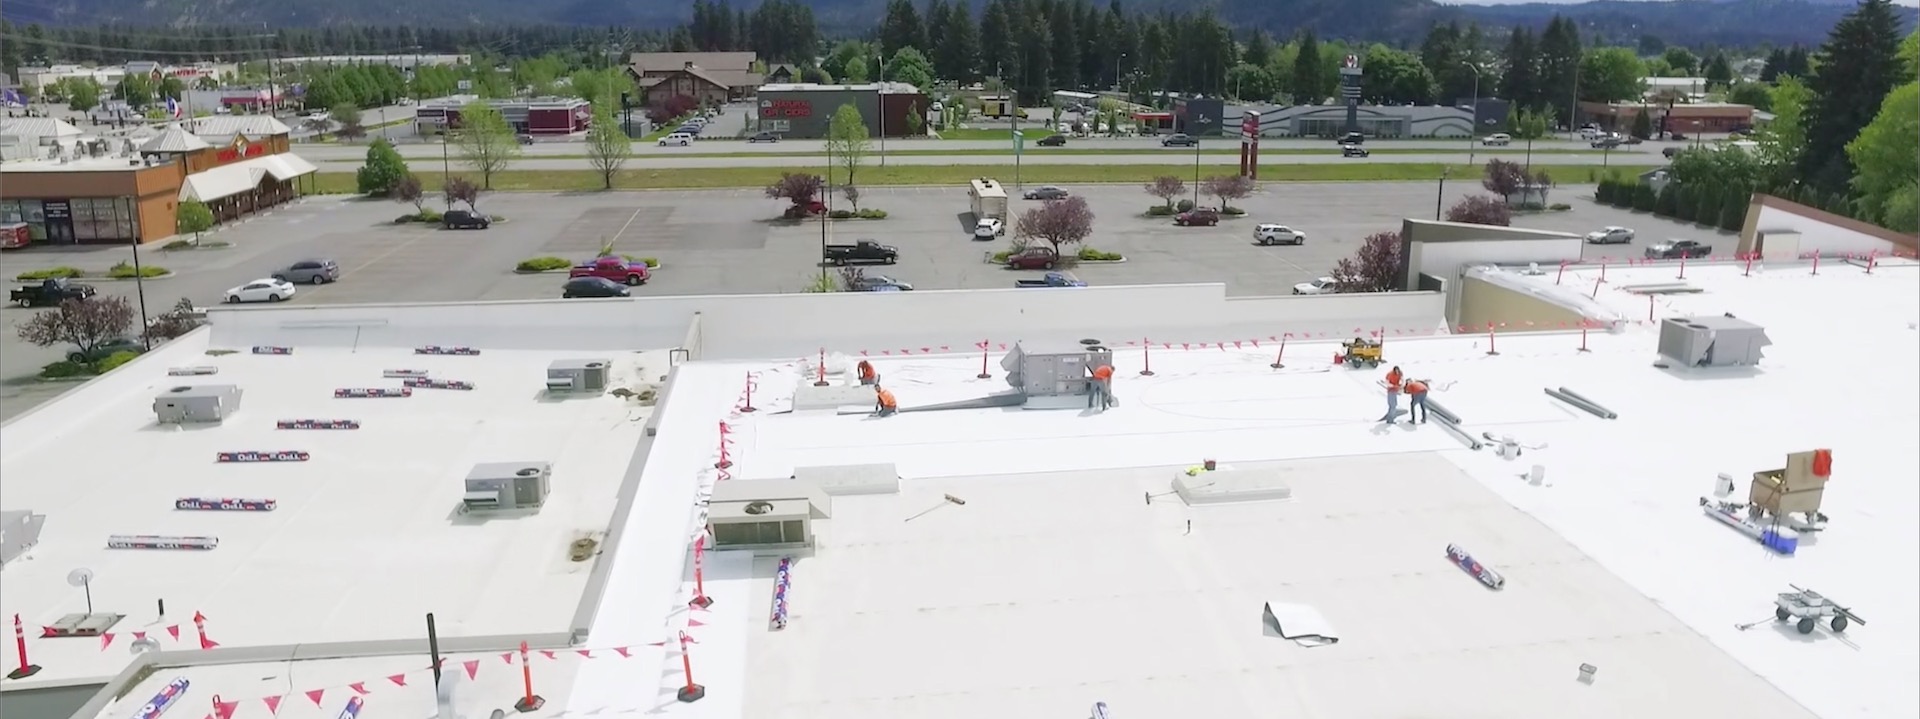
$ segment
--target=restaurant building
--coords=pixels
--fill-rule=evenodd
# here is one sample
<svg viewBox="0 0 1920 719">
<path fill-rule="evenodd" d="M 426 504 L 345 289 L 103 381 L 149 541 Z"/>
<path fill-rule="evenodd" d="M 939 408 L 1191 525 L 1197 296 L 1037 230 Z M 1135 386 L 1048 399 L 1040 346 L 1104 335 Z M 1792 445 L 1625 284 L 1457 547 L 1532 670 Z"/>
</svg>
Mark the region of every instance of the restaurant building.
<svg viewBox="0 0 1920 719">
<path fill-rule="evenodd" d="M 179 202 L 195 199 L 208 205 L 218 222 L 231 221 L 299 197 L 301 181 L 318 171 L 314 165 L 289 151 L 289 127 L 268 116 L 215 116 L 172 125 L 145 139 L 89 137 L 70 126 L 42 135 L 24 135 L 0 122 L 0 136 L 29 147 L 30 158 L 0 163 L 0 185 L 6 189 L 0 201 L 0 223 L 27 223 L 33 242 L 54 245 L 148 243 L 174 236 Z"/>
<path fill-rule="evenodd" d="M 906 137 L 924 132 L 931 99 L 912 84 L 892 82 L 851 85 L 788 84 L 761 86 L 757 98 L 756 120 L 758 129 L 791 138 L 826 138 L 833 115 L 842 105 L 851 105 L 858 111 L 871 137 Z"/>
<path fill-rule="evenodd" d="M 592 109 L 590 103 L 580 98 L 543 97 L 527 99 L 487 99 L 487 103 L 497 110 L 515 133 L 542 137 L 565 136 L 585 133 L 592 125 Z M 457 95 L 420 102 L 415 111 L 415 129 L 421 135 L 443 134 L 448 128 L 459 130 L 461 109 L 480 98 L 470 95 Z"/>
</svg>

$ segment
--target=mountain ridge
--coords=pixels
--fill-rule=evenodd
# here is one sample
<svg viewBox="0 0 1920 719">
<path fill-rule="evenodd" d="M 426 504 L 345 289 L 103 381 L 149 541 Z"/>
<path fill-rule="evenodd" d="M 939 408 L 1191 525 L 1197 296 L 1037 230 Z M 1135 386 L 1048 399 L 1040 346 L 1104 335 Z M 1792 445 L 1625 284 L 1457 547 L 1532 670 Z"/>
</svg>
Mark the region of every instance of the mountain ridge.
<svg viewBox="0 0 1920 719">
<path fill-rule="evenodd" d="M 1654 35 L 1669 43 L 1692 45 L 1819 44 L 1836 21 L 1854 7 L 1850 0 L 1603 0 L 1573 4 L 1533 3 L 1498 5 L 1443 4 L 1432 0 L 1216 0 L 1208 6 L 1238 29 L 1257 27 L 1284 36 L 1306 26 L 1327 37 L 1399 43 L 1417 43 L 1434 22 L 1461 21 L 1496 27 L 1542 27 L 1556 13 L 1576 20 L 1587 37 L 1610 44 L 1630 44 L 1643 35 Z M 645 0 L 562 0 L 548 4 L 501 0 L 329 0 L 323 3 L 289 3 L 278 0 L 39 0 L 0 6 L 0 15 L 15 23 L 72 26 L 111 24 L 153 27 L 262 24 L 268 27 L 318 27 L 356 25 L 404 25 L 445 28 L 534 24 L 663 28 L 686 21 L 691 5 Z M 883 14 L 886 0 L 801 0 L 814 9 L 820 27 L 831 37 L 836 26 L 867 27 Z M 1122 0 L 1128 13 L 1191 7 L 1180 0 Z M 1909 7 L 1897 7 L 1911 28 L 1919 12 Z M 758 5 L 750 0 L 741 0 L 734 9 Z"/>
</svg>

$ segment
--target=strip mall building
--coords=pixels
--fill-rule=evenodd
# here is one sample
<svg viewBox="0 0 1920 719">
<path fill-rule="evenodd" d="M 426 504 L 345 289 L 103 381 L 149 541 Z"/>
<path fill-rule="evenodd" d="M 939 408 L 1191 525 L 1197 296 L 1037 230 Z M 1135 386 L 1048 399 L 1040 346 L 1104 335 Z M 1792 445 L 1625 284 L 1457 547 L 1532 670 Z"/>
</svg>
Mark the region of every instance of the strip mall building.
<svg viewBox="0 0 1920 719">
<path fill-rule="evenodd" d="M 0 142 L 11 160 L 0 165 L 0 223 L 27 223 L 33 242 L 55 245 L 147 243 L 175 236 L 179 202 L 195 200 L 208 204 L 218 222 L 231 221 L 299 197 L 299 182 L 318 171 L 314 165 L 290 151 L 288 126 L 268 116 L 213 116 L 172 125 L 144 138 L 93 138 L 65 122 L 42 117 L 0 122 Z"/>
</svg>

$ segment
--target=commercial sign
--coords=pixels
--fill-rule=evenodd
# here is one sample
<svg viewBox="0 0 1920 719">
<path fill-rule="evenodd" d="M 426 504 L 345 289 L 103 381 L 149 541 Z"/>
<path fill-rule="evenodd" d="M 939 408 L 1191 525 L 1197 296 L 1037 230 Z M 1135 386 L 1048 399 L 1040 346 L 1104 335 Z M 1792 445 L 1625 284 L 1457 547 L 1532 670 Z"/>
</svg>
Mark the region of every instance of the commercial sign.
<svg viewBox="0 0 1920 719">
<path fill-rule="evenodd" d="M 232 162 L 240 159 L 257 157 L 266 154 L 267 146 L 249 143 L 244 136 L 237 137 L 231 147 L 217 151 L 216 156 L 218 162 L 225 163 Z"/>
<path fill-rule="evenodd" d="M 810 117 L 812 112 L 811 102 L 807 100 L 761 100 L 760 105 L 760 113 L 762 118 L 781 118 Z"/>
</svg>

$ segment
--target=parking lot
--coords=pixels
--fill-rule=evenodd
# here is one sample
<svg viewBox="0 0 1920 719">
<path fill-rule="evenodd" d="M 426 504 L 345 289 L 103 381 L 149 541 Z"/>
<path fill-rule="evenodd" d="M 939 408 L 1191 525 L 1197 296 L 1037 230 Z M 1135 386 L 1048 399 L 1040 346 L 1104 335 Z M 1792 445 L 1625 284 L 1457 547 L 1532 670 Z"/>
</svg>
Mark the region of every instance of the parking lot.
<svg viewBox="0 0 1920 719">
<path fill-rule="evenodd" d="M 184 296 L 201 307 L 219 303 L 224 291 L 305 258 L 332 258 L 342 267 L 342 282 L 301 288 L 290 305 L 557 298 L 564 275 L 512 273 L 519 260 L 546 255 L 585 260 L 610 241 L 620 254 L 657 258 L 663 266 L 637 296 L 801 292 L 818 274 L 822 223 L 778 220 L 783 204 L 754 190 L 593 193 L 503 193 L 484 197 L 479 209 L 507 219 L 484 231 L 452 231 L 390 222 L 413 208 L 387 201 L 315 197 L 205 236 L 230 248 L 167 252 L 143 248 L 142 261 L 170 269 L 173 275 L 144 282 L 148 312 L 158 315 Z M 1223 281 L 1234 296 L 1288 294 L 1292 285 L 1323 275 L 1370 233 L 1399 229 L 1402 217 L 1432 217 L 1438 186 L 1433 183 L 1269 184 L 1253 197 L 1234 203 L 1250 212 L 1210 228 L 1178 228 L 1168 219 L 1142 216 L 1157 201 L 1134 186 L 1067 186 L 1088 200 L 1097 218 L 1089 246 L 1127 256 L 1127 262 L 1081 266 L 1074 273 L 1092 285 Z M 925 289 L 1006 288 L 1022 273 L 984 263 L 985 255 L 1008 247 L 1008 241 L 973 242 L 966 189 L 956 188 L 877 188 L 865 191 L 861 205 L 888 211 L 886 220 L 834 222 L 830 226 L 834 243 L 872 238 L 901 248 L 899 265 L 871 269 Z M 1519 216 L 1515 225 L 1581 233 L 1607 225 L 1634 227 L 1640 235 L 1634 246 L 1588 247 L 1589 256 L 1638 256 L 1646 243 L 1672 237 L 1698 239 L 1729 250 L 1733 239 L 1709 230 L 1593 204 L 1589 187 L 1562 187 L 1548 199 L 1573 205 L 1574 210 Z M 38 348 L 19 341 L 13 327 L 36 310 L 8 307 L 0 346 L 0 417 L 9 417 L 72 386 L 68 383 L 36 381 L 35 371 L 65 354 L 66 348 Z M 0 271 L 10 278 L 24 271 L 66 265 L 97 273 L 131 257 L 130 247 L 16 250 L 0 258 Z M 1253 246 L 1253 226 L 1264 221 L 1286 224 L 1309 235 L 1306 246 Z M 88 280 L 104 293 L 136 298 L 134 282 Z M 1447 184 L 1444 205 L 1480 190 L 1474 181 Z M 1013 213 L 1034 203 L 1014 199 Z"/>
</svg>

